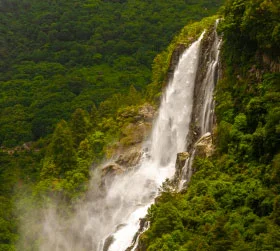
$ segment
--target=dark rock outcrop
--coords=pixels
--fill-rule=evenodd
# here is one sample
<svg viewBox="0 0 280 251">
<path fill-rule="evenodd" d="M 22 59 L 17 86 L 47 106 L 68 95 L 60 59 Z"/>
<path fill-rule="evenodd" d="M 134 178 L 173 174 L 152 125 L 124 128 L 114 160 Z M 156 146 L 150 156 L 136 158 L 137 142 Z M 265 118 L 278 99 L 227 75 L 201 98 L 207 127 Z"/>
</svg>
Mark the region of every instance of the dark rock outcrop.
<svg viewBox="0 0 280 251">
<path fill-rule="evenodd" d="M 185 166 L 186 162 L 190 156 L 188 152 L 180 152 L 182 153 L 178 153 L 177 156 L 175 167 L 176 170 L 175 173 L 173 180 L 173 181 L 176 185 L 177 186 L 182 177 L 183 173 L 183 167 Z"/>
<path fill-rule="evenodd" d="M 187 147 L 187 151 L 191 152 L 191 150 L 194 145 L 201 136 L 201 130 L 200 126 L 201 116 L 201 112 L 203 104 L 205 97 L 205 88 L 204 84 L 207 84 L 203 81 L 206 76 L 209 63 L 214 56 L 213 45 L 215 41 L 216 35 L 214 27 L 206 33 L 202 41 L 199 62 L 199 67 L 197 77 L 196 77 L 193 101 L 193 108 L 191 121 L 189 133 L 187 137 L 187 141 L 188 143 Z M 215 122 L 215 116 L 213 116 L 213 121 L 211 121 L 211 130 Z M 217 81 L 219 74 L 219 66 L 215 76 Z M 214 103 L 213 106 L 214 109 Z"/>
<path fill-rule="evenodd" d="M 108 251 L 109 249 L 109 248 L 114 241 L 114 238 L 111 234 L 110 236 L 106 238 L 105 243 L 104 241 L 103 251 Z"/>
<path fill-rule="evenodd" d="M 114 176 L 120 174 L 124 172 L 124 170 L 121 166 L 116 163 L 111 163 L 102 168 L 102 177 L 110 176 Z"/>
</svg>

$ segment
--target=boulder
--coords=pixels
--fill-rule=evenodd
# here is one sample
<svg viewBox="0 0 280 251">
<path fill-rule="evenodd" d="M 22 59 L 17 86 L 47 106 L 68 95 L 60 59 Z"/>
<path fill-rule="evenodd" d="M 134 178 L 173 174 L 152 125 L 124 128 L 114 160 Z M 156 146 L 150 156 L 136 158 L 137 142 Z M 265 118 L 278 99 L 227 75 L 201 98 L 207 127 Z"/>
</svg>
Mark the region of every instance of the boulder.
<svg viewBox="0 0 280 251">
<path fill-rule="evenodd" d="M 213 155 L 214 150 L 214 146 L 212 141 L 212 137 L 211 133 L 206 133 L 199 139 L 195 145 L 195 156 L 197 156 L 203 158 L 209 157 Z"/>
<path fill-rule="evenodd" d="M 115 162 L 120 165 L 124 167 L 131 167 L 136 166 L 139 162 L 143 154 L 141 145 L 139 143 L 139 145 L 132 147 L 128 149 L 118 156 L 117 160 Z"/>
<path fill-rule="evenodd" d="M 183 167 L 184 167 L 186 162 L 189 157 L 189 153 L 187 152 L 180 152 L 182 153 L 177 153 L 177 157 L 175 167 L 176 170 L 175 173 L 173 180 L 176 183 L 174 184 L 178 184 L 178 182 L 182 179 L 182 175 Z"/>
<path fill-rule="evenodd" d="M 121 174 L 125 171 L 124 170 L 121 166 L 116 163 L 111 163 L 107 165 L 102 168 L 102 177 L 113 176 L 120 174 Z"/>
</svg>

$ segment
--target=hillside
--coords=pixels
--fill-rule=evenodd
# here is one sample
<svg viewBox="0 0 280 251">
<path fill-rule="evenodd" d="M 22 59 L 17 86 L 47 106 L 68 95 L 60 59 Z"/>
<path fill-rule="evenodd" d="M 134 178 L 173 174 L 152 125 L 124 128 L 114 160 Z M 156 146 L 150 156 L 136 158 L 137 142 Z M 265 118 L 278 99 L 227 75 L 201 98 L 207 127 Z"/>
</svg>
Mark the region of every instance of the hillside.
<svg viewBox="0 0 280 251">
<path fill-rule="evenodd" d="M 278 1 L 249 1 L 231 0 L 226 3 L 223 12 L 224 16 L 218 28 L 223 40 L 221 55 L 222 75 L 216 88 L 216 108 L 217 124 L 214 132 L 215 152 L 213 156 L 208 158 L 198 156 L 194 161 L 194 167 L 195 172 L 185 192 L 175 193 L 170 191 L 168 184 L 163 188 L 163 194 L 149 210 L 148 219 L 151 223 L 150 229 L 141 236 L 140 250 L 239 250 L 280 250 L 279 198 L 280 136 L 279 126 L 280 118 L 279 90 L 280 85 L 279 36 L 279 20 L 280 6 Z"/>
</svg>

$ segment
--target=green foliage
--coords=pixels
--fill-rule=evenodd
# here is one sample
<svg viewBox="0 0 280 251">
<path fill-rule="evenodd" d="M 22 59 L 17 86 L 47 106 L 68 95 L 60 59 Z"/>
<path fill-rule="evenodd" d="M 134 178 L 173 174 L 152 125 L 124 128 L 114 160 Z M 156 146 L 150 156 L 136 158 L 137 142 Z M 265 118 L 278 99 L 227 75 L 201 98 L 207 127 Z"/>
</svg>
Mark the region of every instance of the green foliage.
<svg viewBox="0 0 280 251">
<path fill-rule="evenodd" d="M 279 50 L 278 34 L 279 18 L 279 1 L 256 0 L 228 0 L 224 9 L 224 17 L 219 28 L 224 40 L 222 51 L 222 77 L 217 86 L 215 95 L 216 103 L 217 127 L 215 138 L 217 149 L 214 156 L 207 159 L 195 158 L 193 165 L 195 171 L 186 191 L 178 194 L 171 189 L 163 194 L 149 210 L 148 218 L 151 223 L 150 229 L 141 236 L 140 242 L 149 250 L 238 250 L 280 250 L 279 205 L 279 168 L 280 164 L 279 151 L 279 124 L 280 120 L 279 113 L 279 58 L 277 58 Z M 168 219 L 169 214 L 163 215 L 159 213 L 165 210 L 168 212 L 167 208 L 173 211 L 174 218 Z"/>
<path fill-rule="evenodd" d="M 71 167 L 75 165 L 75 152 L 73 139 L 72 134 L 67 124 L 63 119 L 57 126 L 52 137 L 51 141 L 47 150 L 46 158 L 50 158 L 52 160 L 50 164 L 51 167 L 53 162 L 54 166 L 55 165 L 54 169 L 58 168 L 57 169 L 57 174 L 59 175 L 63 175 L 67 170 L 71 170 L 73 168 Z M 49 164 L 49 160 L 48 162 L 47 166 Z"/>
<path fill-rule="evenodd" d="M 12 147 L 24 142 L 37 140 L 52 133 L 56 125 L 61 119 L 69 120 L 72 114 L 78 107 L 89 112 L 93 105 L 99 106 L 104 101 L 116 94 L 124 94 L 128 96 L 130 86 L 134 86 L 137 91 L 145 89 L 151 78 L 151 65 L 154 57 L 167 46 L 174 35 L 190 20 L 198 20 L 216 11 L 222 0 L 203 0 L 187 2 L 181 0 L 165 1 L 161 0 L 153 1 L 130 0 L 126 1 L 110 1 L 88 0 L 78 2 L 73 0 L 48 1 L 22 0 L 1 0 L 0 5 L 1 32 L 0 45 L 0 108 L 0 145 Z M 130 103 L 136 104 L 137 100 L 131 98 Z"/>
<path fill-rule="evenodd" d="M 144 103 L 143 92 L 151 78 L 150 66 L 155 55 L 167 46 L 172 37 L 190 20 L 197 20 L 215 12 L 222 0 L 204 0 L 188 3 L 180 0 L 172 1 L 107 1 L 91 0 L 78 2 L 74 0 L 66 1 L 2 0 L 0 4 L 0 72 L 0 143 L 1 147 L 0 158 L 0 196 L 1 200 L 0 221 L 0 250 L 14 250 L 18 232 L 17 216 L 25 217 L 25 211 L 33 208 L 34 204 L 39 206 L 53 197 L 69 202 L 81 196 L 87 188 L 90 165 L 99 163 L 105 153 L 114 152 L 114 142 L 119 141 L 123 130 L 134 118 L 121 116 L 125 107 L 137 111 L 139 104 Z M 17 196 L 28 197 L 29 203 L 23 202 L 22 211 L 15 215 L 15 204 L 18 200 Z M 27 250 L 33 248 L 24 246 L 21 250 Z M 38 246 L 38 240 L 34 240 L 34 247 Z M 24 234 L 28 235 L 32 230 L 28 229 Z M 26 147 L 19 147 L 25 143 Z"/>
<path fill-rule="evenodd" d="M 207 17 L 198 22 L 194 22 L 189 24 L 185 26 L 177 36 L 175 36 L 169 46 L 162 52 L 156 56 L 154 60 L 152 69 L 153 69 L 152 79 L 152 83 L 148 86 L 147 95 L 149 100 L 157 100 L 162 90 L 167 84 L 169 75 L 168 74 L 171 66 L 171 62 L 173 54 L 179 48 L 186 48 L 199 37 L 204 30 L 210 32 L 211 28 L 213 28 L 215 21 L 219 16 L 215 16 Z"/>
<path fill-rule="evenodd" d="M 73 139 L 74 139 L 74 145 L 77 147 L 86 136 L 91 128 L 89 115 L 83 110 L 79 108 L 75 110 L 75 111 L 72 115 L 70 123 L 71 130 Z"/>
</svg>

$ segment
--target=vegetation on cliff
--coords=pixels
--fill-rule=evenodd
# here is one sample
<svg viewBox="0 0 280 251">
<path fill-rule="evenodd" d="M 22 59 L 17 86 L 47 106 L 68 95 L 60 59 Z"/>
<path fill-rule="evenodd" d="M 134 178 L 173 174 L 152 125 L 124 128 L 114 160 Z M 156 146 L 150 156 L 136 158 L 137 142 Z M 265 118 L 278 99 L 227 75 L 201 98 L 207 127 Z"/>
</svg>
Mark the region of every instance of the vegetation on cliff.
<svg viewBox="0 0 280 251">
<path fill-rule="evenodd" d="M 280 93 L 279 26 L 280 5 L 278 1 L 259 0 L 255 1 L 245 0 L 228 0 L 224 8 L 224 19 L 220 22 L 219 30 L 223 38 L 222 55 L 222 76 L 216 88 L 216 104 L 217 126 L 215 134 L 216 151 L 214 156 L 208 159 L 197 158 L 194 163 L 195 172 L 186 192 L 177 194 L 166 190 L 154 205 L 150 208 L 148 218 L 151 222 L 151 227 L 141 238 L 143 249 L 151 251 L 158 250 L 280 250 L 280 223 L 279 219 L 280 199 L 279 181 L 280 167 L 280 112 Z"/>
<path fill-rule="evenodd" d="M 172 41 L 167 48 L 155 57 L 152 67 L 152 80 L 147 89 L 147 98 L 152 102 L 158 103 L 160 95 L 168 83 L 169 79 L 173 75 L 174 71 L 182 52 L 201 35 L 204 30 L 206 32 L 205 37 L 207 37 L 207 34 L 211 33 L 214 26 L 215 20 L 219 18 L 218 14 L 208 17 L 204 18 L 198 22 L 193 22 L 184 27 L 178 35 L 174 37 Z"/>
</svg>

